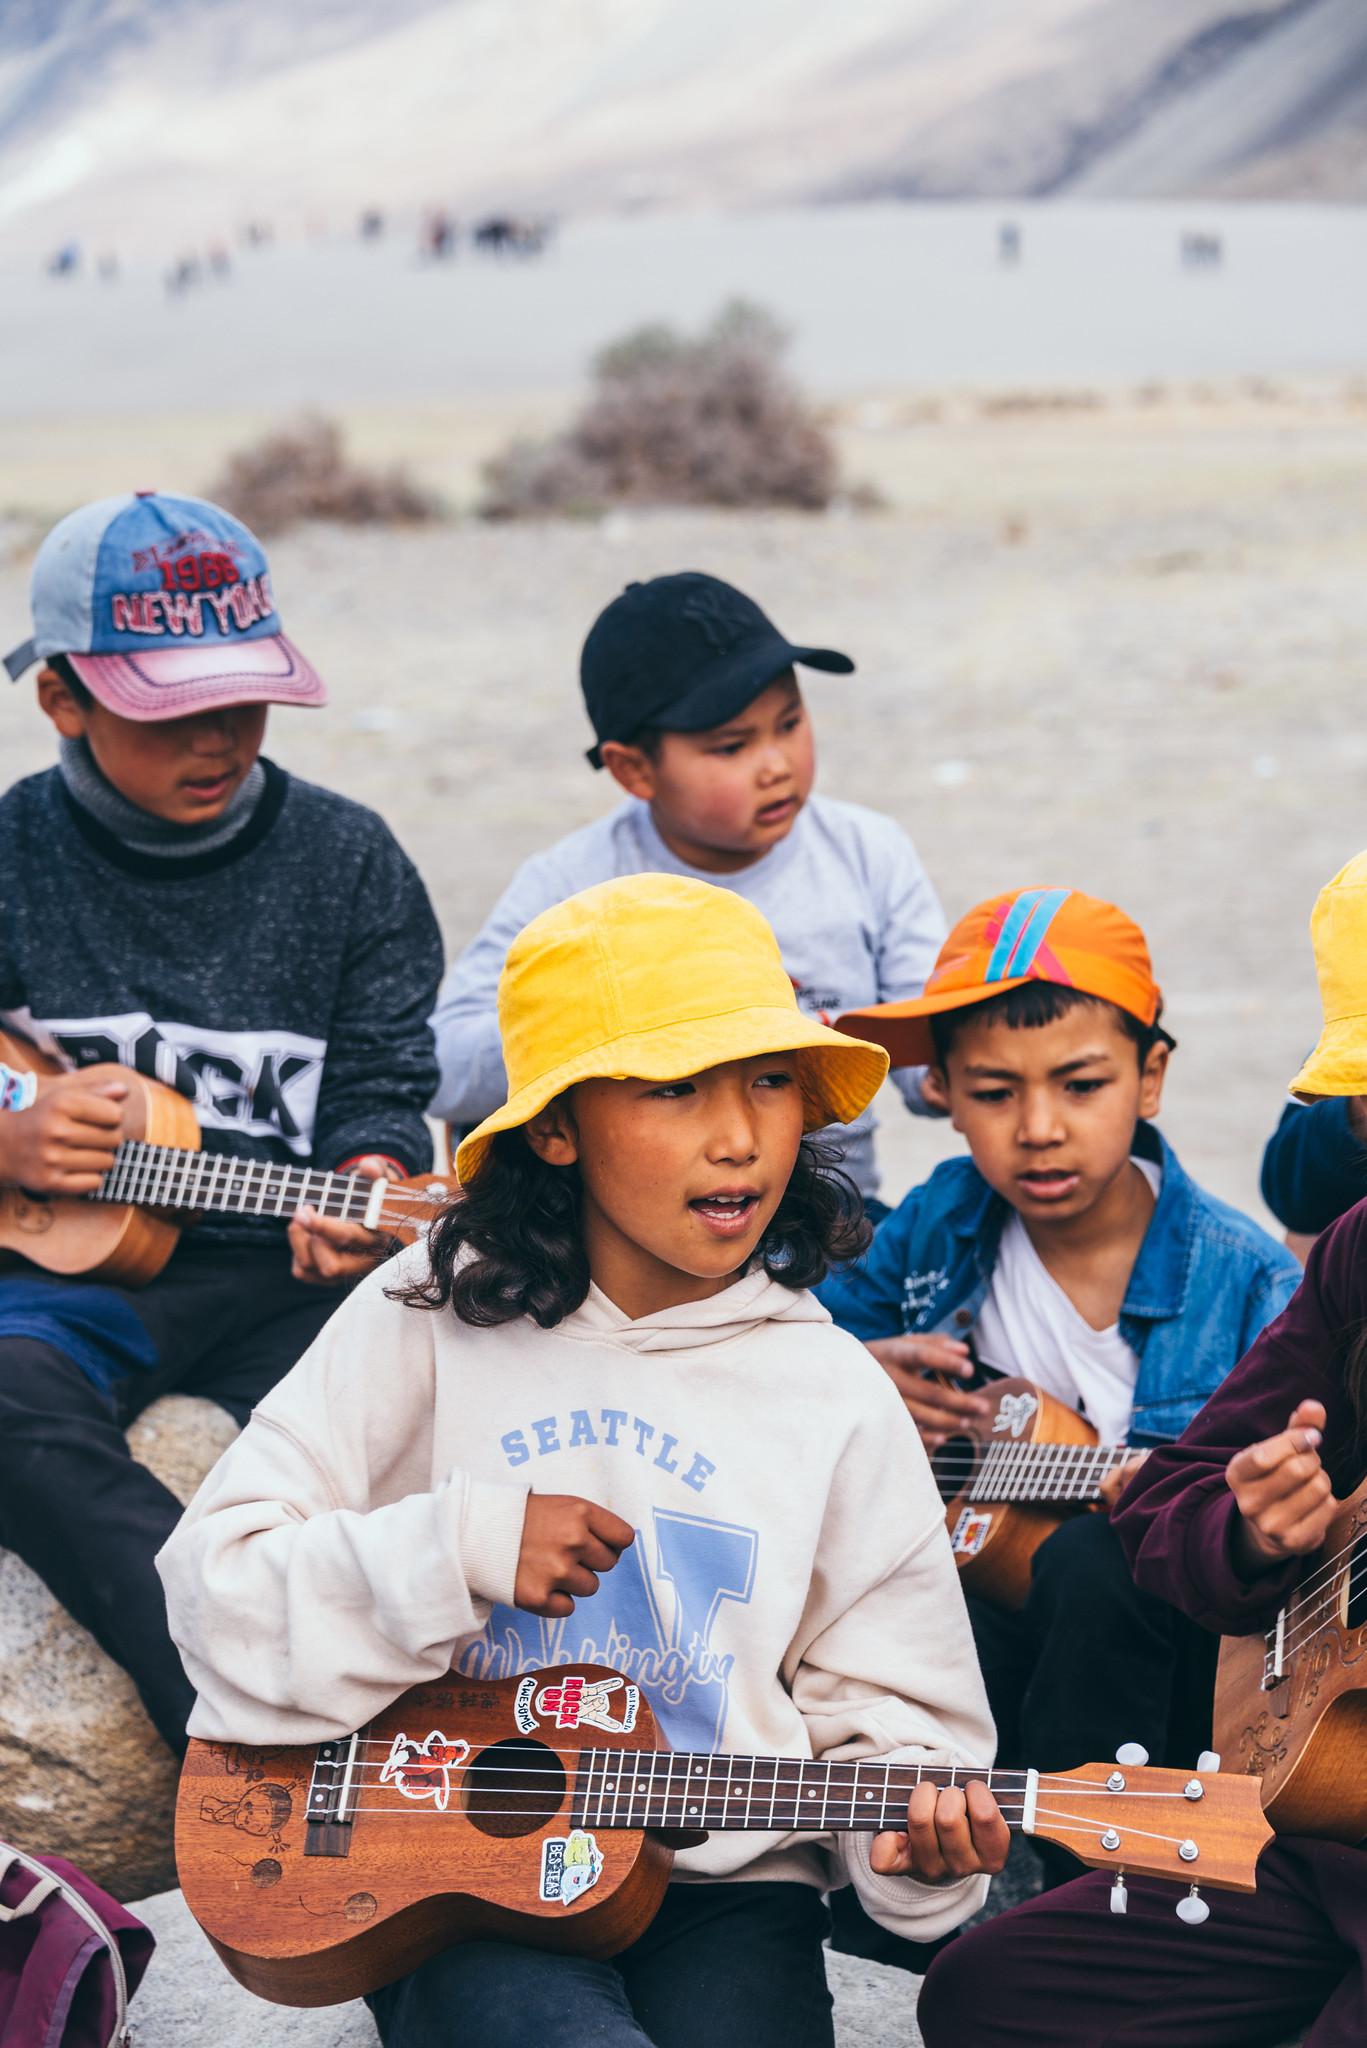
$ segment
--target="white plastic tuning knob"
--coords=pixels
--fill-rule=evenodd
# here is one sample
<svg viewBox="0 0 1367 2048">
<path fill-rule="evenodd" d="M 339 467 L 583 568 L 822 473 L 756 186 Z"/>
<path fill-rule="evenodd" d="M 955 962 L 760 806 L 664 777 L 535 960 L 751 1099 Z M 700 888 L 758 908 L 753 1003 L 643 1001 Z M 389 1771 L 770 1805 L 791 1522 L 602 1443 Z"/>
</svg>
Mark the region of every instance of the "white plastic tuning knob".
<svg viewBox="0 0 1367 2048">
<path fill-rule="evenodd" d="M 1139 1768 L 1147 1765 L 1149 1761 L 1149 1753 L 1142 1745 L 1135 1743 L 1124 1743 L 1116 1750 L 1116 1761 L 1122 1765 Z"/>
<path fill-rule="evenodd" d="M 1211 1750 L 1203 1750 L 1198 1758 L 1196 1768 L 1198 1772 L 1208 1774 L 1219 1773 L 1221 1765 L 1221 1758 L 1220 1754 Z"/>
<path fill-rule="evenodd" d="M 1192 1886 L 1188 1895 L 1179 1900 L 1175 1909 L 1178 1918 L 1187 1925 L 1198 1926 L 1202 1924 L 1210 1917 L 1210 1906 L 1200 1897 L 1198 1887 Z"/>
<path fill-rule="evenodd" d="M 1122 1873 L 1117 1872 L 1109 1896 L 1110 1909 L 1112 1913 L 1123 1914 L 1127 1913 L 1128 1896 Z"/>
</svg>

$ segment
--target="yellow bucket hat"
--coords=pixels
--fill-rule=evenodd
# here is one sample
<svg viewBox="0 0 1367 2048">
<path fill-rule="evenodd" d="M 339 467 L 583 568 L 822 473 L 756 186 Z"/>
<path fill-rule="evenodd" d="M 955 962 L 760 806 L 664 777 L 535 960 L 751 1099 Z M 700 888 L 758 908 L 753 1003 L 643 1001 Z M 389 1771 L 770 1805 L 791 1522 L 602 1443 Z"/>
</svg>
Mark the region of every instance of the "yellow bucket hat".
<svg viewBox="0 0 1367 2048">
<path fill-rule="evenodd" d="M 889 1067 L 886 1051 L 821 1025 L 800 1010 L 771 928 L 756 907 L 732 891 L 681 877 L 647 873 L 593 885 L 535 918 L 511 944 L 498 986 L 498 1009 L 509 1099 L 459 1144 L 456 1165 L 463 1184 L 476 1176 L 495 1133 L 524 1125 L 567 1088 L 592 1077 L 676 1081 L 731 1060 L 787 1051 L 797 1052 L 807 1131 L 852 1120 L 871 1102 Z"/>
<path fill-rule="evenodd" d="M 1328 1096 L 1367 1095 L 1367 852 L 1351 860 L 1318 894 L 1310 924 L 1324 1020 L 1318 1044 L 1290 1084 L 1290 1092 L 1303 1101 Z"/>
</svg>

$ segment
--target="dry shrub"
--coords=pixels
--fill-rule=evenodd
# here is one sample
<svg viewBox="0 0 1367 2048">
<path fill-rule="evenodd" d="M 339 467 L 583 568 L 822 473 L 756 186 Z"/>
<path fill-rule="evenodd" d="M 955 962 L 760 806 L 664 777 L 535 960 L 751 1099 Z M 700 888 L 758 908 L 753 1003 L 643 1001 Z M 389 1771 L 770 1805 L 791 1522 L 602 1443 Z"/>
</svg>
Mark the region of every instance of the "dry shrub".
<svg viewBox="0 0 1367 2048">
<path fill-rule="evenodd" d="M 546 442 L 517 441 L 485 466 L 482 515 L 491 519 L 596 513 L 614 505 L 783 506 L 815 511 L 828 505 L 837 489 L 837 461 L 831 439 L 782 366 L 788 335 L 764 310 L 739 301 L 728 305 L 699 338 L 689 338 L 664 325 L 642 327 L 602 351 L 593 363 L 594 390 L 568 431 Z"/>
<path fill-rule="evenodd" d="M 439 505 L 397 465 L 380 471 L 357 464 L 347 457 L 341 431 L 333 421 L 314 417 L 269 434 L 233 456 L 206 494 L 262 533 L 275 533 L 300 520 L 315 519 L 351 524 L 390 524 L 426 521 L 438 516 Z"/>
</svg>

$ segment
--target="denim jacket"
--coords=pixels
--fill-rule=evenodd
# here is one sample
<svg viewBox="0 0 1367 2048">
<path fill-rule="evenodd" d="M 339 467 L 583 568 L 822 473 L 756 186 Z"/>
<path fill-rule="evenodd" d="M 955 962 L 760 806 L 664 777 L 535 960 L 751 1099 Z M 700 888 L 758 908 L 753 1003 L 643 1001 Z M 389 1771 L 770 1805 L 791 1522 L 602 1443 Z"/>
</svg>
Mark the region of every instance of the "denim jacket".
<svg viewBox="0 0 1367 2048">
<path fill-rule="evenodd" d="M 1302 1278 L 1298 1262 L 1252 1220 L 1198 1188 L 1154 1126 L 1138 1125 L 1134 1151 L 1162 1165 L 1162 1186 L 1130 1277 L 1119 1319 L 1120 1333 L 1139 1358 L 1130 1437 L 1139 1444 L 1175 1439 L 1269 1321 L 1283 1310 Z M 940 1332 L 967 1337 L 988 1292 L 1009 1204 L 991 1190 L 969 1157 L 943 1163 L 882 1222 L 865 1257 L 830 1276 L 816 1291 L 838 1325 L 865 1341 L 897 1334 Z"/>
</svg>

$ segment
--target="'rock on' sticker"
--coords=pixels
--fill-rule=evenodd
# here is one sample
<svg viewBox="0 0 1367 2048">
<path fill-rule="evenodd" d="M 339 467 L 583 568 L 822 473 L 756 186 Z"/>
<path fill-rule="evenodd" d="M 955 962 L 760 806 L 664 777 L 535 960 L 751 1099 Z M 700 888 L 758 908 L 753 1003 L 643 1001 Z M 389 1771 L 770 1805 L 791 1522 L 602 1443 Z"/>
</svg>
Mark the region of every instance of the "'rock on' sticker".
<svg viewBox="0 0 1367 2048">
<path fill-rule="evenodd" d="M 542 1844 L 540 1894 L 542 1900 L 571 1906 L 598 1882 L 603 1866 L 604 1859 L 593 1834 L 575 1828 L 567 1837 L 548 1837 Z"/>
<path fill-rule="evenodd" d="M 602 1731 L 626 1734 L 635 1729 L 639 1703 L 639 1689 L 617 1676 L 592 1681 L 571 1673 L 558 1682 L 538 1688 L 535 1677 L 522 1680 L 515 1695 L 514 1716 L 521 1733 L 531 1735 L 542 1721 L 560 1730 L 573 1730 L 585 1725 Z M 620 1691 L 620 1701 L 612 1697 Z"/>
<path fill-rule="evenodd" d="M 992 1518 L 991 1514 L 978 1514 L 966 1508 L 961 1513 L 952 1532 L 951 1543 L 954 1554 L 959 1557 L 974 1557 L 981 1551 L 991 1528 Z"/>
</svg>

